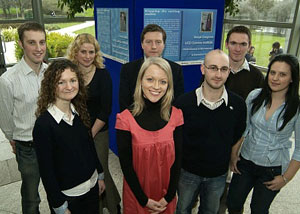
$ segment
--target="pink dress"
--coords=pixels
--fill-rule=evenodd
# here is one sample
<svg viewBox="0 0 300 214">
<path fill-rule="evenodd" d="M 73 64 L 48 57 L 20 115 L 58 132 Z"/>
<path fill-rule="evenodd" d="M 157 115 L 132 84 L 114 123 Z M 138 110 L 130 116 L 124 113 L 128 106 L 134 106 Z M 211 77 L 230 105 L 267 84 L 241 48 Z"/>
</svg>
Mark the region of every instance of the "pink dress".
<svg viewBox="0 0 300 214">
<path fill-rule="evenodd" d="M 183 124 L 183 118 L 182 111 L 172 106 L 172 111 L 170 119 L 166 125 L 162 129 L 155 131 L 149 131 L 140 127 L 130 112 L 126 110 L 119 114 L 117 114 L 116 129 L 123 130 L 131 132 L 132 138 L 132 151 L 133 167 L 143 190 L 147 197 L 157 201 L 164 197 L 167 192 L 170 179 L 170 169 L 175 160 L 175 149 L 173 135 L 175 128 Z M 123 178 L 123 214 L 148 214 L 149 212 L 147 207 L 142 207 L 138 202 L 126 181 Z M 176 196 L 167 206 L 167 209 L 162 213 L 166 214 L 174 214 L 176 207 Z"/>
</svg>

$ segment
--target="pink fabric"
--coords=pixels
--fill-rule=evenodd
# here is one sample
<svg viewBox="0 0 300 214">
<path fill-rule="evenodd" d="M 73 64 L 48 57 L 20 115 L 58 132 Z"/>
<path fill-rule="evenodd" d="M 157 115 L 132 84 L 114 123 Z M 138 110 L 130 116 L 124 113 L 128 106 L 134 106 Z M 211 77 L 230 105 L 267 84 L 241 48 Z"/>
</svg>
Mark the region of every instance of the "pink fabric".
<svg viewBox="0 0 300 214">
<path fill-rule="evenodd" d="M 172 113 L 169 122 L 162 129 L 155 131 L 148 131 L 140 127 L 130 112 L 126 110 L 119 114 L 117 114 L 116 129 L 130 131 L 132 136 L 132 144 L 133 166 L 142 188 L 147 197 L 152 199 L 158 201 L 167 193 L 170 177 L 170 169 L 175 159 L 175 149 L 173 135 L 175 128 L 183 124 L 183 116 L 181 110 L 180 110 L 172 106 Z M 143 214 L 149 213 L 147 207 L 143 207 L 139 204 L 126 181 L 123 178 L 123 214 Z M 167 209 L 162 213 L 169 214 L 174 214 L 176 206 L 176 197 L 167 205 Z"/>
</svg>

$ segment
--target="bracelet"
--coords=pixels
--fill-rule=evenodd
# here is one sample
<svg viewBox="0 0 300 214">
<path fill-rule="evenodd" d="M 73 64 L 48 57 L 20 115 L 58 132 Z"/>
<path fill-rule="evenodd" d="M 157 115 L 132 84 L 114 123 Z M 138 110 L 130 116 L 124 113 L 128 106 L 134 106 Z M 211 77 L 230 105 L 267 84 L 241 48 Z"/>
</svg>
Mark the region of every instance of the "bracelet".
<svg viewBox="0 0 300 214">
<path fill-rule="evenodd" d="M 288 179 L 283 175 L 281 175 L 286 185 L 288 183 Z"/>
</svg>

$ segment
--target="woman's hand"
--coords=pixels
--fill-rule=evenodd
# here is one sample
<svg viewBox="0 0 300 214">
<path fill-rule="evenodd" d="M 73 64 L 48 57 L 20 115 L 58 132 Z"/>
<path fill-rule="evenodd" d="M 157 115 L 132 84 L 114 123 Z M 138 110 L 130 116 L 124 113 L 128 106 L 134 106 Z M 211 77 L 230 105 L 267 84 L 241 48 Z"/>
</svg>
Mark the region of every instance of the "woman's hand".
<svg viewBox="0 0 300 214">
<path fill-rule="evenodd" d="M 282 176 L 281 175 L 275 176 L 273 180 L 266 182 L 262 183 L 265 184 L 267 188 L 273 191 L 275 191 L 280 190 L 284 185 L 285 187 L 286 183 Z"/>
<path fill-rule="evenodd" d="M 240 161 L 240 157 L 236 154 L 232 154 L 231 156 L 230 165 L 230 170 L 234 173 L 241 174 L 239 170 L 238 171 L 237 162 Z"/>
<path fill-rule="evenodd" d="M 164 207 L 165 207 L 169 204 L 168 203 L 165 199 L 164 197 L 160 199 L 159 203 Z"/>
<path fill-rule="evenodd" d="M 99 192 L 99 196 L 103 193 L 105 189 L 105 185 L 104 180 L 98 180 Z"/>
<path fill-rule="evenodd" d="M 166 209 L 166 207 L 161 205 L 160 203 L 151 199 L 148 199 L 148 201 L 146 205 L 146 207 L 150 208 L 149 209 L 149 212 L 153 214 L 158 214 L 162 212 Z"/>
</svg>

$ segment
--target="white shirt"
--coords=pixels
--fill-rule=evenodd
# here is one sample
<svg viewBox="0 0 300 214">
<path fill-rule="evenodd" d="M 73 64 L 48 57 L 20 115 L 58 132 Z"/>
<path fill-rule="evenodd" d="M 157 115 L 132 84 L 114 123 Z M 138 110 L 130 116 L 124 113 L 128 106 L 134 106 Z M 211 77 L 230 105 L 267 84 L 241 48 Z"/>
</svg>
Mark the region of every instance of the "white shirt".
<svg viewBox="0 0 300 214">
<path fill-rule="evenodd" d="M 6 71 L 0 78 L 0 127 L 8 140 L 11 141 L 11 140 L 30 141 L 32 140 L 32 132 L 34 124 L 36 119 L 35 114 L 37 107 L 37 102 L 39 91 L 43 77 L 45 71 L 47 67 L 47 64 L 43 63 L 41 65 L 39 74 L 37 75 L 35 71 L 33 71 L 25 61 L 23 56 L 20 62 L 15 65 L 11 68 Z"/>
<path fill-rule="evenodd" d="M 222 105 L 222 104 L 224 101 L 227 107 L 228 101 L 228 94 L 224 86 L 223 87 L 223 91 L 222 95 L 217 101 L 213 102 L 207 100 L 203 95 L 203 85 L 200 86 L 200 87 L 196 89 L 197 104 L 199 106 L 201 103 L 211 110 L 215 110 L 217 108 Z"/>
<path fill-rule="evenodd" d="M 231 73 L 235 74 L 243 70 L 246 70 L 250 72 L 250 67 L 248 62 L 245 58 L 244 62 L 240 68 L 236 71 L 235 71 L 231 69 Z"/>
</svg>

